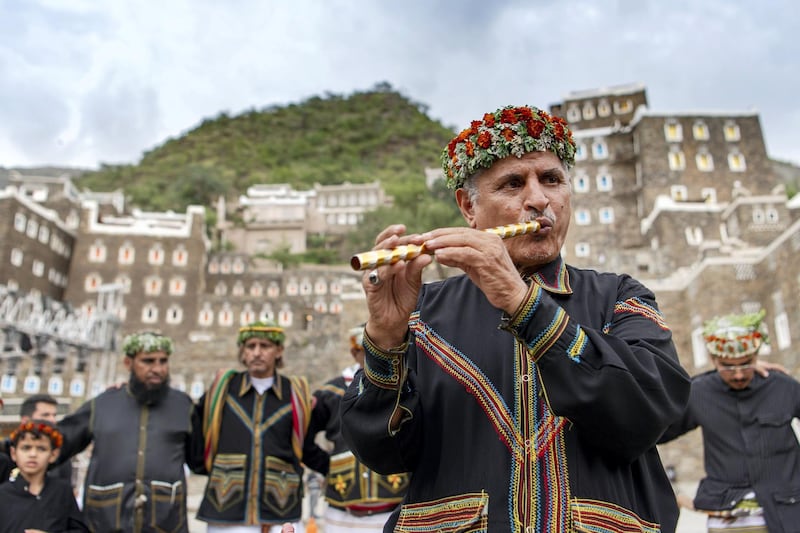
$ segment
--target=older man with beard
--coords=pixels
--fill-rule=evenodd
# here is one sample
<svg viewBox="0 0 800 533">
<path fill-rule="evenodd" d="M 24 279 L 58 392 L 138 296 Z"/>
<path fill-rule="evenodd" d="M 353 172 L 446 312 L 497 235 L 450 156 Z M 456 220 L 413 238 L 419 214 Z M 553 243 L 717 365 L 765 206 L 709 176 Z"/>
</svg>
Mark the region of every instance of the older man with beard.
<svg viewBox="0 0 800 533">
<path fill-rule="evenodd" d="M 92 531 L 144 533 L 153 532 L 188 532 L 186 516 L 186 486 L 184 465 L 197 466 L 202 460 L 202 450 L 192 450 L 192 419 L 194 412 L 192 401 L 187 395 L 169 386 L 169 358 L 174 349 L 172 339 L 157 333 L 141 332 L 126 337 L 123 342 L 124 364 L 131 371 L 127 386 L 109 389 L 81 406 L 75 413 L 64 418 L 57 426 L 65 438 L 59 461 L 63 461 L 85 449 L 90 443 L 94 444 L 85 486 L 84 511 Z"/>
</svg>

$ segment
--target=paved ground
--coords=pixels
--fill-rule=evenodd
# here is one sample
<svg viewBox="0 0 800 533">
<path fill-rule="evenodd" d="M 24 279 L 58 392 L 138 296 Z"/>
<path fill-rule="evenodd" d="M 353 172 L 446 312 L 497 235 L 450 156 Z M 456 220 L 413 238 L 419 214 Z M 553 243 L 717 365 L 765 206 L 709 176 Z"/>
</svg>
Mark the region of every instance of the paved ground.
<svg viewBox="0 0 800 533">
<path fill-rule="evenodd" d="M 207 530 L 204 523 L 195 519 L 197 508 L 200 502 L 207 478 L 205 476 L 191 475 L 188 480 L 189 495 L 188 504 L 190 521 L 189 526 L 191 533 L 203 533 Z M 706 518 L 703 514 L 682 509 L 677 528 L 676 533 L 706 533 Z M 694 495 L 696 487 L 696 483 L 681 483 L 677 488 L 681 493 L 692 496 Z M 318 521 L 318 532 L 324 533 L 324 521 Z"/>
</svg>

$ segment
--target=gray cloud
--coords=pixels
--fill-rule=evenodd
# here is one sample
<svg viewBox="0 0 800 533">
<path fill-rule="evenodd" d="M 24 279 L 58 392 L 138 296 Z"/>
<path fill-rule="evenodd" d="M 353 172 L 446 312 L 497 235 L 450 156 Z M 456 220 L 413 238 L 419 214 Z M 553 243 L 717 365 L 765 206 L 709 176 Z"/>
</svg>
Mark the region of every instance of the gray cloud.
<svg viewBox="0 0 800 533">
<path fill-rule="evenodd" d="M 348 0 L 275 2 L 198 0 L 94 2 L 90 0 L 8 0 L 0 3 L 0 155 L 0 166 L 55 164 L 94 166 L 102 162 L 137 162 L 142 153 L 224 111 L 230 113 L 288 103 L 328 92 L 347 94 L 385 80 L 417 102 L 426 104 L 432 117 L 458 129 L 486 111 L 509 104 L 526 103 L 546 107 L 570 91 L 637 82 L 646 84 L 651 107 L 660 111 L 759 110 L 771 156 L 800 162 L 796 130 L 800 107 L 795 95 L 800 79 L 796 66 L 798 17 L 790 0 L 766 0 L 756 5 L 746 0 L 617 0 L 428 2 L 424 0 L 359 2 Z"/>
</svg>

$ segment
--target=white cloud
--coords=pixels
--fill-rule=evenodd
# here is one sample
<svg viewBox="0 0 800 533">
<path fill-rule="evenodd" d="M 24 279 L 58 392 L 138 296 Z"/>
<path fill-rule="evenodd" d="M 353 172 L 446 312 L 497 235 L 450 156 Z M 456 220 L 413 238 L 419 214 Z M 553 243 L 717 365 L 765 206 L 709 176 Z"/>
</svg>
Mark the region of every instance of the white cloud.
<svg viewBox="0 0 800 533">
<path fill-rule="evenodd" d="M 766 0 L 757 6 L 746 0 L 676 0 L 668 3 L 653 0 L 430 2 L 424 0 L 359 2 L 347 0 L 272 2 L 253 0 L 107 0 L 0 0 L 0 166 L 66 165 L 95 166 L 100 163 L 135 162 L 147 151 L 224 111 L 230 114 L 298 101 L 328 92 L 346 94 L 387 81 L 415 101 L 428 105 L 430 116 L 458 129 L 485 112 L 507 104 L 551 105 L 569 91 L 637 82 L 646 84 L 651 108 L 658 111 L 703 110 L 744 111 L 758 109 L 771 156 L 800 162 L 800 144 L 795 133 L 800 107 L 795 95 L 800 79 L 796 66 L 798 18 L 790 0 Z"/>
</svg>

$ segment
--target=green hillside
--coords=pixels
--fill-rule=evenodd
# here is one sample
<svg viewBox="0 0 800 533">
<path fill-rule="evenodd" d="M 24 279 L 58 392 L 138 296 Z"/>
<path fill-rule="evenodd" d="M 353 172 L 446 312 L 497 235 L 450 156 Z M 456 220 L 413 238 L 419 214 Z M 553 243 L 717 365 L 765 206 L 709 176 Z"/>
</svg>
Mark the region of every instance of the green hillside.
<svg viewBox="0 0 800 533">
<path fill-rule="evenodd" d="M 181 137 L 167 140 L 163 145 L 145 154 L 138 165 L 104 166 L 98 171 L 85 174 L 79 179 L 79 186 L 98 191 L 123 188 L 133 204 L 146 209 L 168 209 L 181 210 L 191 203 L 207 205 L 221 193 L 235 196 L 242 193 L 248 185 L 260 183 L 290 183 L 298 189 L 308 189 L 315 183 L 327 184 L 381 180 L 389 194 L 402 193 L 408 181 L 421 179 L 424 166 L 438 166 L 438 154 L 454 133 L 427 117 L 425 106 L 411 101 L 384 83 L 367 92 L 357 92 L 348 96 L 329 94 L 282 107 L 275 106 L 231 116 L 224 113 L 207 120 Z"/>
<path fill-rule="evenodd" d="M 343 242 L 332 242 L 318 239 L 310 243 L 311 255 L 300 260 L 327 262 L 345 259 L 353 248 L 370 245 L 377 231 L 389 223 L 406 223 L 411 231 L 423 231 L 435 227 L 462 223 L 449 192 L 442 187 L 432 193 L 425 188 L 423 168 L 439 166 L 439 153 L 454 134 L 451 130 L 428 117 L 426 106 L 410 100 L 384 82 L 370 90 L 345 96 L 333 94 L 313 97 L 300 103 L 254 110 L 232 117 L 224 113 L 202 123 L 181 137 L 167 140 L 164 144 L 146 153 L 137 165 L 104 165 L 99 170 L 83 174 L 76 180 L 78 187 L 98 191 L 124 190 L 130 204 L 146 210 L 183 210 L 190 204 L 211 206 L 221 194 L 233 200 L 250 185 L 264 183 L 289 183 L 298 189 L 309 189 L 314 183 L 329 184 L 381 181 L 387 193 L 395 198 L 395 207 L 370 214 L 358 230 Z"/>
</svg>

